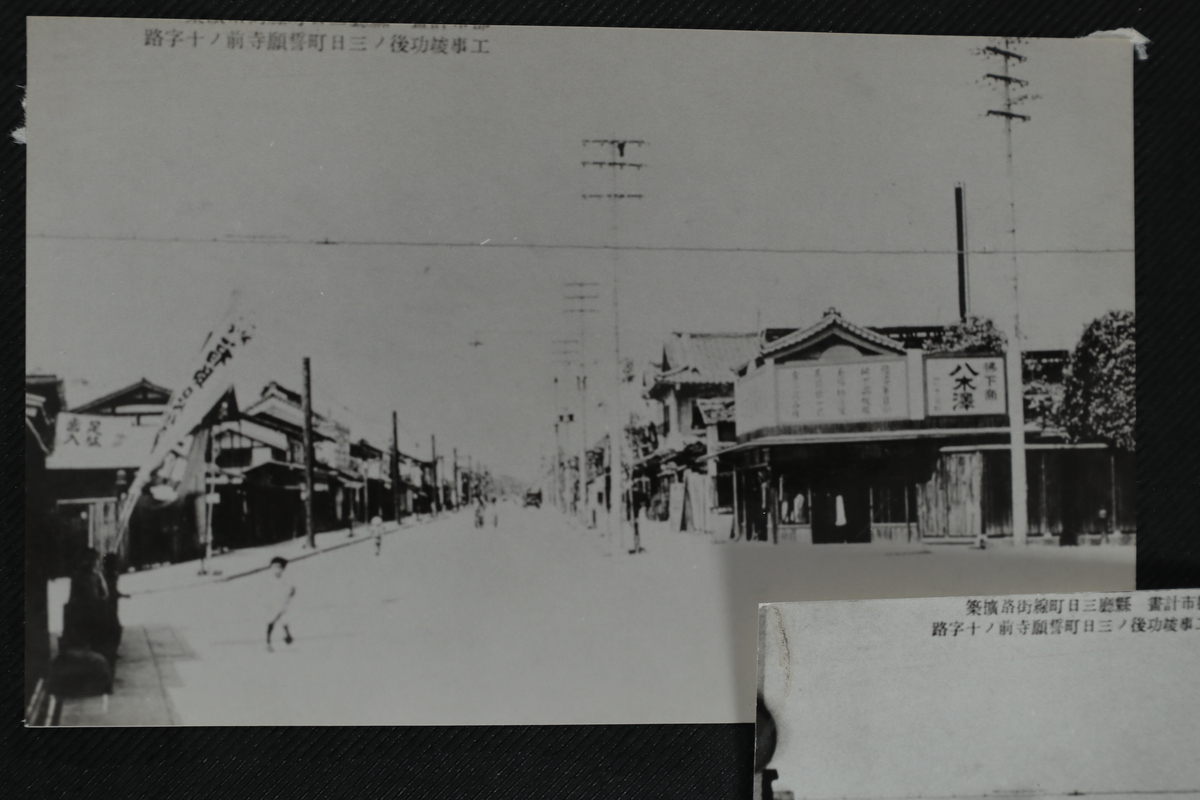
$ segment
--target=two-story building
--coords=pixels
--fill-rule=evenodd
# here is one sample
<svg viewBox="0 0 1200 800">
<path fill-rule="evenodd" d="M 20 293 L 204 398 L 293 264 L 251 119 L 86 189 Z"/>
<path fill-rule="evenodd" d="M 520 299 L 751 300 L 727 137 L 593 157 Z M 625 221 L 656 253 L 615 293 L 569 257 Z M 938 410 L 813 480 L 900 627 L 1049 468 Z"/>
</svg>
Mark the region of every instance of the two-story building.
<svg viewBox="0 0 1200 800">
<path fill-rule="evenodd" d="M 25 660 L 24 703 L 29 707 L 39 683 L 48 673 L 51 650 L 49 629 L 48 580 L 63 571 L 57 549 L 57 526 L 54 513 L 54 503 L 47 476 L 46 461 L 54 445 L 54 421 L 65 404 L 63 382 L 55 375 L 26 375 L 24 431 L 25 449 L 25 491 L 24 580 L 25 594 L 24 656 Z"/>
<path fill-rule="evenodd" d="M 92 547 L 103 552 L 114 552 L 124 559 L 129 558 L 129 541 L 118 532 L 118 508 L 140 464 L 150 450 L 164 409 L 170 398 L 170 390 L 144 379 L 55 414 L 53 422 L 53 448 L 47 459 L 47 480 L 60 530 L 59 552 L 62 560 L 59 571 L 67 570 L 85 548 Z"/>
<path fill-rule="evenodd" d="M 649 502 L 648 514 L 652 519 L 669 520 L 674 529 L 707 531 L 720 526 L 720 509 L 732 510 L 732 477 L 719 472 L 716 466 L 703 460 L 732 436 L 732 420 L 728 410 L 733 397 L 736 369 L 753 358 L 758 346 L 758 334 L 676 332 L 664 343 L 661 360 L 645 396 L 659 403 L 661 416 L 657 424 L 657 449 L 634 465 L 635 478 L 642 485 Z"/>
<path fill-rule="evenodd" d="M 736 443 L 722 450 L 719 457 L 732 470 L 736 536 L 752 540 L 805 543 L 906 542 L 973 542 L 1011 535 L 1011 469 L 1004 353 L 929 353 L 920 345 L 927 329 L 901 329 L 869 329 L 850 322 L 832 309 L 815 325 L 794 331 L 764 331 L 753 356 L 739 371 L 735 391 Z M 1034 420 L 1026 425 L 1029 539 L 1055 543 L 1102 536 L 1132 537 L 1135 525 L 1133 458 L 1098 444 L 1070 444 L 1063 434 Z M 1036 362 L 1044 375 L 1055 359 L 1044 353 L 1027 355 L 1025 368 Z"/>
<path fill-rule="evenodd" d="M 233 548 L 268 543 L 303 535 L 305 482 L 303 442 L 304 420 L 302 395 L 272 380 L 249 406 L 212 426 L 211 487 L 215 502 L 210 510 L 214 547 Z M 314 488 L 313 497 L 314 529 L 319 532 L 366 521 L 368 509 L 391 510 L 391 478 L 386 468 L 369 469 L 366 464 L 383 460 L 383 452 L 364 442 L 352 443 L 349 430 L 344 424 L 313 411 Z"/>
</svg>

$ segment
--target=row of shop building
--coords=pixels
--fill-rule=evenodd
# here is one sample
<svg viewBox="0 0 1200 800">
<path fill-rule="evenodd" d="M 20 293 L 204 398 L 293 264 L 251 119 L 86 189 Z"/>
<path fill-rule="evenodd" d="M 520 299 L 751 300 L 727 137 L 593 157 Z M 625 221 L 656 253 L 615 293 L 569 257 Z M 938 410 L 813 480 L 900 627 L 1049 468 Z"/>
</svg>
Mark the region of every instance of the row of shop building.
<svg viewBox="0 0 1200 800">
<path fill-rule="evenodd" d="M 676 333 L 667 342 L 645 393 L 662 414 L 632 456 L 632 492 L 651 519 L 668 520 L 675 530 L 704 531 L 723 538 L 802 544 L 878 542 L 967 543 L 1012 537 L 1011 463 L 1004 352 L 945 352 L 945 326 L 870 328 L 853 323 L 831 308 L 817 323 L 803 329 L 770 329 L 748 334 Z M 1062 544 L 1133 541 L 1136 534 L 1136 481 L 1134 455 L 1098 443 L 1074 442 L 1033 411 L 1039 392 L 1061 388 L 1070 355 L 1067 351 L 1027 351 L 1022 354 L 1027 424 L 1025 429 L 1029 541 Z"/>
<path fill-rule="evenodd" d="M 41 536 L 52 544 L 48 551 L 50 575 L 66 575 L 84 548 L 117 554 L 125 567 L 194 559 L 205 552 L 264 545 L 305 535 L 304 421 L 301 394 L 273 381 L 242 407 L 232 390 L 208 415 L 203 425 L 171 452 L 137 505 L 127 530 L 118 527 L 119 509 L 138 469 L 149 452 L 172 392 L 145 379 L 98 398 L 67 408 L 63 379 L 48 375 L 26 376 L 26 421 L 42 459 L 42 468 L 26 475 L 46 509 Z M 418 458 L 393 447 L 351 438 L 349 427 L 334 419 L 314 412 L 314 529 L 319 532 L 364 524 L 376 516 L 388 521 L 454 506 L 478 490 L 479 477 L 438 460 Z"/>
</svg>

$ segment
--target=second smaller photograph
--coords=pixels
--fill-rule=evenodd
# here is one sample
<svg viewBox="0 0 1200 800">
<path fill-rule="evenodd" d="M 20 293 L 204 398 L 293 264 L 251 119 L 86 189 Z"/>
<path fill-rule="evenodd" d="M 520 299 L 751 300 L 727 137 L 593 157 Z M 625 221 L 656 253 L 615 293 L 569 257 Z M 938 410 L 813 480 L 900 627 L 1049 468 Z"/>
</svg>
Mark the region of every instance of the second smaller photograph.
<svg viewBox="0 0 1200 800">
<path fill-rule="evenodd" d="M 1093 798 L 1200 798 L 1200 762 L 1194 755 L 1200 736 L 1200 693 L 1195 692 L 1194 666 L 1200 653 L 1200 590 L 993 596 L 762 604 L 759 608 L 759 681 L 754 788 L 754 800 L 915 800 L 919 798 Z"/>
</svg>

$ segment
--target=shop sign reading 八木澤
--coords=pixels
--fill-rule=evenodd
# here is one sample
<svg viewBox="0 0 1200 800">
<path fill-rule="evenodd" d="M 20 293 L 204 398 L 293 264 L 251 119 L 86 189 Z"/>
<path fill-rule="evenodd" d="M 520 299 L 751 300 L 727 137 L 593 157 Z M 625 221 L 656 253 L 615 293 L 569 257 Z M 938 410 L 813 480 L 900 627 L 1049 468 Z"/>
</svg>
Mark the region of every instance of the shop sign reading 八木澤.
<svg viewBox="0 0 1200 800">
<path fill-rule="evenodd" d="M 1002 415 L 1006 413 L 1005 369 L 1003 356 L 973 357 L 925 358 L 927 413 L 931 416 L 956 416 L 997 414 Z"/>
<path fill-rule="evenodd" d="M 909 414 L 907 364 L 905 359 L 887 359 L 840 364 L 810 365 L 785 365 L 778 368 L 778 404 L 780 424 L 829 423 L 907 418 Z"/>
</svg>

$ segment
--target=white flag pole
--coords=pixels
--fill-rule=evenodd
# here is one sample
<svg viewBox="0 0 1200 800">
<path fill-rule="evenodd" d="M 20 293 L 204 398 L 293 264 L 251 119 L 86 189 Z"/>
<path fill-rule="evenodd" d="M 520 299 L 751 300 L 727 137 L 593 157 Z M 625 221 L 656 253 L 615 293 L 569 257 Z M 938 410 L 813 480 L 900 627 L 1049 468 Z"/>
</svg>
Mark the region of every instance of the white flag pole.
<svg viewBox="0 0 1200 800">
<path fill-rule="evenodd" d="M 244 350 L 256 336 L 255 323 L 240 308 L 240 293 L 234 289 L 228 309 L 217 324 L 206 337 L 183 384 L 172 393 L 151 450 L 141 465 L 129 489 L 120 514 L 118 529 L 121 536 L 125 535 L 134 509 L 153 472 L 160 466 L 170 451 L 202 422 L 205 416 L 220 400 L 233 384 L 238 369 L 245 360 Z"/>
</svg>

